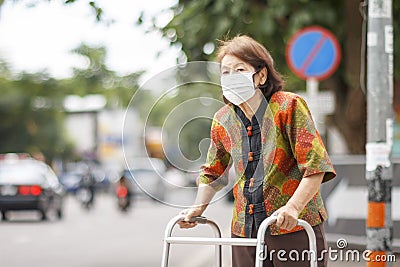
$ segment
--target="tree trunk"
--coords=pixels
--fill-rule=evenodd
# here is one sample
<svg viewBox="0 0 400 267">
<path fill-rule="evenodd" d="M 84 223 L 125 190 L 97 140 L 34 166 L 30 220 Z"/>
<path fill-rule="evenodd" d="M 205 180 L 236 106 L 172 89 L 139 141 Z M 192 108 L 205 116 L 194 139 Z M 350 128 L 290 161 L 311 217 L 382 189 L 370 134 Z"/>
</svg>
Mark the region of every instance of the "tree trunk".
<svg viewBox="0 0 400 267">
<path fill-rule="evenodd" d="M 365 153 L 366 132 L 366 96 L 360 85 L 361 48 L 362 30 L 362 19 L 361 15 L 357 15 L 360 2 L 359 0 L 344 0 L 344 20 L 343 25 L 345 32 L 343 43 L 342 62 L 342 66 L 345 70 L 344 72 L 346 76 L 330 79 L 325 82 L 331 85 L 327 88 L 335 88 L 336 104 L 335 112 L 332 116 L 328 117 L 328 125 L 334 126 L 339 130 L 346 141 L 349 153 L 354 154 L 361 154 Z"/>
</svg>

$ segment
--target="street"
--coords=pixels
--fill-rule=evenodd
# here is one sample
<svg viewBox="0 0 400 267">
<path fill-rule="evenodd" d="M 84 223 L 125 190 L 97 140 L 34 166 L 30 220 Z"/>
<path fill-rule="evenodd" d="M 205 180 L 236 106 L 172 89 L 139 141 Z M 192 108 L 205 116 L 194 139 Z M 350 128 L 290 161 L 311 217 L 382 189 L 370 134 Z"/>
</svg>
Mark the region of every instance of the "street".
<svg viewBox="0 0 400 267">
<path fill-rule="evenodd" d="M 70 195 L 65 201 L 65 217 L 60 221 L 53 219 L 46 222 L 39 221 L 36 212 L 11 213 L 10 222 L 0 222 L 0 266 L 9 267 L 20 267 L 28 265 L 34 267 L 75 267 L 138 266 L 142 267 L 159 266 L 161 260 L 163 235 L 166 223 L 182 209 L 167 206 L 150 200 L 140 199 L 135 203 L 130 212 L 124 214 L 117 210 L 115 199 L 110 195 L 100 195 L 96 200 L 94 209 L 87 211 L 80 207 L 78 201 Z M 187 262 L 196 260 L 196 253 L 201 256 L 213 252 L 212 247 L 176 246 L 171 249 L 171 266 L 187 266 Z M 231 209 L 227 201 L 223 200 L 209 207 L 207 214 L 215 218 L 224 229 L 229 229 L 229 224 L 231 217 Z M 211 230 L 204 226 L 192 231 L 202 235 L 212 234 Z M 190 231 L 181 231 L 182 234 L 186 234 Z M 205 260 L 201 257 L 197 261 Z"/>
<path fill-rule="evenodd" d="M 180 211 L 180 209 L 143 199 L 138 199 L 129 213 L 124 214 L 117 210 L 115 200 L 111 195 L 102 194 L 97 196 L 96 203 L 94 209 L 87 211 L 80 207 L 78 201 L 70 195 L 66 200 L 65 207 L 65 217 L 60 221 L 53 219 L 46 222 L 39 221 L 36 213 L 28 212 L 10 214 L 10 222 L 0 222 L 0 262 L 2 267 L 20 267 L 28 265 L 32 267 L 107 267 L 111 266 L 126 267 L 130 266 L 145 267 L 160 266 L 163 234 L 167 222 Z M 176 245 L 171 248 L 170 266 L 179 267 L 187 266 L 196 267 L 206 267 L 213 266 L 213 246 Z M 224 236 L 229 236 L 229 231 L 231 216 L 231 204 L 223 199 L 209 206 L 206 212 L 207 216 L 214 219 L 220 226 Z M 174 235 L 212 236 L 212 231 L 206 226 L 200 226 L 192 230 L 173 230 Z M 356 263 L 332 261 L 328 266 L 337 267 L 342 266 L 355 267 L 367 265 L 363 261 Z M 230 247 L 223 247 L 223 266 L 230 266 Z M 399 266 L 397 261 L 393 266 Z"/>
</svg>

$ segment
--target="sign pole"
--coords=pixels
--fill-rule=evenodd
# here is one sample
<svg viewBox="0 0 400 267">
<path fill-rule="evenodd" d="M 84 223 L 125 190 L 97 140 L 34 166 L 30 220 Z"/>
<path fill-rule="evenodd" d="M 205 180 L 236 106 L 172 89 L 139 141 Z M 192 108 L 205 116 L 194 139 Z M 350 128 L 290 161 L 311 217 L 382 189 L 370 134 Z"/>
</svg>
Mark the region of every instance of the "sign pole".
<svg viewBox="0 0 400 267">
<path fill-rule="evenodd" d="M 392 145 L 393 99 L 393 36 L 392 13 L 392 0 L 368 0 L 368 7 L 367 58 L 367 133 L 366 156 L 366 176 L 368 187 L 368 211 L 366 223 L 367 249 L 371 251 L 367 264 L 368 267 L 387 266 L 391 266 L 389 261 L 385 262 L 392 253 L 392 240 L 393 226 L 391 212 L 391 200 L 393 169 L 390 157 Z"/>
<path fill-rule="evenodd" d="M 311 97 L 316 96 L 318 95 L 319 87 L 319 83 L 317 79 L 313 78 L 308 78 L 306 81 L 306 88 L 307 94 Z"/>
</svg>

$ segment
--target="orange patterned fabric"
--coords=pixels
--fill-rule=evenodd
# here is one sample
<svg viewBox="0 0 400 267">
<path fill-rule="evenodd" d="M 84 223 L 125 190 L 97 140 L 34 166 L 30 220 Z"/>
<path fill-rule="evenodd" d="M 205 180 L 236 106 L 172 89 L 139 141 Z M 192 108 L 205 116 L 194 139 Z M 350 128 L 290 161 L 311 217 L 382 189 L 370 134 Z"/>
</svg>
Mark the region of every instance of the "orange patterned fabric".
<svg viewBox="0 0 400 267">
<path fill-rule="evenodd" d="M 335 172 L 320 136 L 316 129 L 306 102 L 300 96 L 289 92 L 279 91 L 272 96 L 264 115 L 261 128 L 262 154 L 262 162 L 264 170 L 263 187 L 264 205 L 268 216 L 281 207 L 286 204 L 297 188 L 302 178 L 319 173 L 325 173 L 323 183 L 337 176 Z M 233 207 L 232 234 L 239 236 L 245 236 L 244 232 L 246 199 L 243 194 L 246 176 L 244 175 L 245 165 L 242 158 L 242 143 L 245 139 L 241 131 L 241 126 L 232 105 L 226 105 L 215 114 L 211 129 L 211 143 L 208 153 L 206 162 L 203 166 L 199 181 L 204 184 L 208 184 L 219 190 L 228 184 L 228 176 L 229 168 L 233 165 L 236 178 L 233 190 L 235 201 Z M 299 217 L 314 226 L 327 219 L 327 214 L 319 191 L 306 206 Z M 302 227 L 296 227 L 290 231 L 281 230 L 275 225 L 271 225 L 270 230 L 273 235 L 283 234 L 300 230 Z"/>
</svg>

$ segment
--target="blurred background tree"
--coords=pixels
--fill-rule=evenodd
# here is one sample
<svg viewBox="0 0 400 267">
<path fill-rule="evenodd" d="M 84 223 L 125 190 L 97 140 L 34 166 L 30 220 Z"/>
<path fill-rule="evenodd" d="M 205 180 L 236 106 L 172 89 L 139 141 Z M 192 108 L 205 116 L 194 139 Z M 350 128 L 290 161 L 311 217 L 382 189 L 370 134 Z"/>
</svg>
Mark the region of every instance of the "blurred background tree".
<svg viewBox="0 0 400 267">
<path fill-rule="evenodd" d="M 174 14 L 173 18 L 165 27 L 158 27 L 154 22 L 149 30 L 159 30 L 170 42 L 171 46 L 181 47 L 180 61 L 207 60 L 215 60 L 215 51 L 218 39 L 230 38 L 239 34 L 247 34 L 264 44 L 271 52 L 278 69 L 286 78 L 287 83 L 286 90 L 295 91 L 305 89 L 305 82 L 298 79 L 291 73 L 285 60 L 285 47 L 289 39 L 297 30 L 310 25 L 319 25 L 332 31 L 338 37 L 342 51 L 342 60 L 339 68 L 334 75 L 320 84 L 320 88 L 332 90 L 336 97 L 336 109 L 335 114 L 327 118 L 327 126 L 334 126 L 340 131 L 346 142 L 350 153 L 365 153 L 366 113 L 366 104 L 364 86 L 360 84 L 360 69 L 366 63 L 364 57 L 361 53 L 362 44 L 363 16 L 366 11 L 364 2 L 359 0 L 328 0 L 324 1 L 306 0 L 216 0 L 193 1 L 189 0 L 180 0 L 170 8 Z M 400 74 L 398 71 L 395 75 L 395 104 L 400 103 L 399 96 L 399 89 Z M 395 42 L 395 69 L 399 70 L 400 66 L 398 58 L 400 50 L 399 42 Z M 394 16 L 394 37 L 399 36 L 400 16 Z M 143 12 L 138 21 L 139 25 L 149 21 L 155 21 L 155 17 L 148 17 Z M 393 0 L 393 14 L 400 14 L 400 0 Z"/>
<path fill-rule="evenodd" d="M 91 47 L 85 44 L 81 44 L 70 52 L 83 57 L 86 63 L 86 68 L 79 69 L 75 68 L 73 71 L 74 75 L 70 78 L 61 81 L 62 86 L 65 93 L 83 96 L 90 94 L 101 94 L 107 98 L 107 108 L 123 108 L 127 107 L 132 96 L 138 87 L 138 80 L 145 71 L 140 71 L 123 76 L 119 76 L 116 72 L 111 70 L 107 67 L 105 62 L 107 54 L 106 52 L 106 48 L 102 46 L 98 47 Z"/>
<path fill-rule="evenodd" d="M 59 81 L 49 77 L 45 74 L 34 74 L 22 73 L 16 77 L 12 77 L 8 69 L 3 67 L 0 79 L 1 94 L 0 103 L 0 116 L 1 120 L 0 135 L 0 153 L 9 152 L 27 152 L 33 154 L 40 152 L 48 159 L 52 159 L 56 155 L 70 154 L 71 147 L 63 133 L 62 120 L 63 115 L 62 104 L 62 94 L 59 85 Z"/>
<path fill-rule="evenodd" d="M 365 42 L 365 25 L 366 1 L 354 0 L 328 0 L 324 1 L 306 0 L 205 0 L 201 1 L 179 0 L 169 9 L 160 12 L 173 12 L 173 17 L 169 23 L 161 27 L 156 25 L 157 17 L 148 16 L 144 12 L 137 20 L 138 24 L 146 25 L 148 31 L 160 31 L 165 38 L 169 40 L 171 46 L 178 47 L 181 52 L 177 63 L 198 60 L 215 60 L 215 52 L 218 40 L 232 37 L 238 34 L 248 34 L 265 45 L 272 53 L 278 69 L 285 76 L 287 84 L 286 90 L 296 91 L 305 89 L 305 82 L 297 78 L 290 72 L 285 59 L 285 47 L 289 39 L 297 30 L 310 25 L 319 25 L 332 31 L 338 37 L 342 51 L 342 61 L 336 73 L 328 79 L 320 83 L 321 90 L 332 90 L 336 97 L 336 107 L 335 114 L 328 117 L 326 122 L 328 127 L 333 126 L 340 131 L 346 142 L 350 153 L 364 153 L 365 147 L 366 119 L 365 102 L 365 78 L 360 77 L 360 72 L 365 69 L 366 57 L 361 52 Z M 44 129 L 40 130 L 32 116 L 48 116 L 54 120 L 53 131 L 54 139 L 61 143 L 50 148 L 55 150 L 66 146 L 68 142 L 61 142 L 62 132 L 57 133 L 56 129 L 61 129 L 56 124 L 63 114 L 60 110 L 62 100 L 66 95 L 75 94 L 82 96 L 88 94 L 100 94 L 106 96 L 108 107 L 126 107 L 134 91 L 137 87 L 137 82 L 142 72 L 120 77 L 114 72 L 108 69 L 104 62 L 106 51 L 104 47 L 91 47 L 83 44 L 72 51 L 87 59 L 87 68 L 74 70 L 74 76 L 68 79 L 56 80 L 44 74 L 22 74 L 17 77 L 12 77 L 5 63 L 0 64 L 1 72 L 1 83 L 4 93 L 0 101 L 2 117 L 8 130 L 2 129 L 0 136 L 4 142 L 0 146 L 1 152 L 11 149 L 9 144 L 15 144 L 22 149 L 34 143 L 30 139 L 33 132 L 42 138 Z M 165 115 L 175 102 L 183 101 L 187 96 L 179 94 L 182 99 L 171 98 L 169 103 L 161 103 L 154 111 L 151 123 L 160 126 Z M 95 20 L 105 22 L 104 12 L 97 1 L 86 1 L 93 8 Z M 400 71 L 395 73 L 395 106 L 398 107 L 400 102 Z M 399 60 L 400 42 L 395 42 L 395 71 L 400 68 Z M 394 37 L 400 36 L 400 16 L 394 16 Z M 393 0 L 393 14 L 400 13 L 400 0 Z M 80 0 L 65 0 L 64 4 L 72 4 Z M 204 133 L 195 132 L 199 135 L 204 135 L 206 127 L 201 127 Z M 34 7 L 35 1 L 25 1 Z M 55 152 L 47 151 L 47 156 L 51 156 Z M 0 6 L 4 1 L 0 0 Z"/>
<path fill-rule="evenodd" d="M 63 79 L 56 79 L 51 77 L 44 72 L 30 74 L 25 72 L 14 76 L 5 62 L 0 62 L 0 86 L 1 90 L 0 107 L 0 141 L 0 153 L 15 152 L 27 152 L 33 154 L 41 152 L 49 163 L 56 157 L 73 158 L 73 145 L 65 134 L 64 119 L 66 115 L 63 104 L 65 97 L 69 95 L 75 95 L 84 96 L 90 94 L 101 94 L 107 99 L 107 108 L 126 108 L 132 96 L 138 87 L 138 80 L 143 72 L 134 73 L 124 76 L 119 76 L 105 66 L 106 51 L 105 47 L 92 47 L 82 44 L 71 52 L 83 56 L 88 63 L 86 68 L 74 70 L 74 74 L 71 78 Z"/>
</svg>

